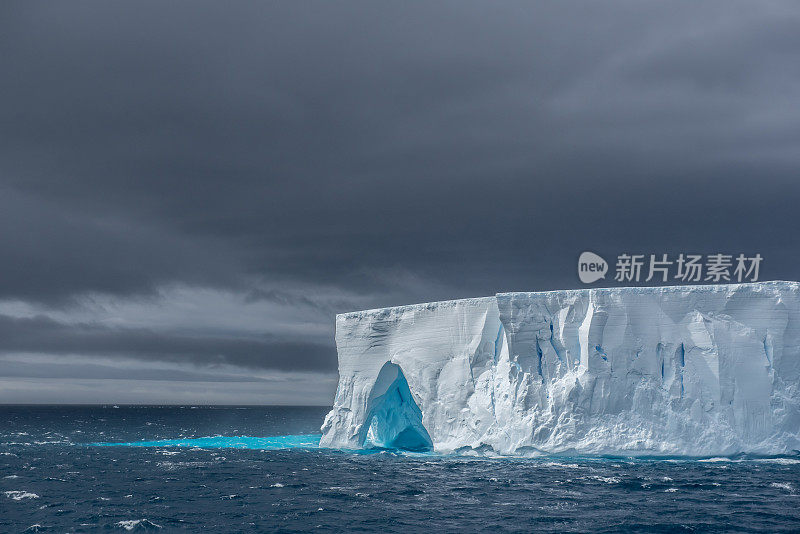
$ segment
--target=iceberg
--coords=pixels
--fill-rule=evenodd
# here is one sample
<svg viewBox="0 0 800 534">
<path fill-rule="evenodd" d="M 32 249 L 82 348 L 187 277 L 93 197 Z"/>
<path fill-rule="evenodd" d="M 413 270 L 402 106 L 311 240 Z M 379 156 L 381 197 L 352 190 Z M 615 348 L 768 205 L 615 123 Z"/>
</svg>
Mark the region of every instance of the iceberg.
<svg viewBox="0 0 800 534">
<path fill-rule="evenodd" d="M 353 449 L 377 447 L 506 455 L 571 454 L 686 456 L 714 456 L 747 453 L 768 455 L 797 453 L 800 448 L 800 283 L 775 281 L 743 284 L 659 287 L 635 287 L 503 293 L 494 296 L 345 313 L 335 317 L 340 379 L 333 407 L 323 423 L 320 446 Z"/>
</svg>

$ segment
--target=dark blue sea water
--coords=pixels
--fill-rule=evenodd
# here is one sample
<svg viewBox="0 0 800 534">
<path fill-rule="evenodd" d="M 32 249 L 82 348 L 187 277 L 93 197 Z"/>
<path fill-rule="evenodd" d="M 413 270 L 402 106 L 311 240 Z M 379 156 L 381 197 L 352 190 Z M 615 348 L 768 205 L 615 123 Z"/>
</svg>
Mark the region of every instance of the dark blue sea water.
<svg viewBox="0 0 800 534">
<path fill-rule="evenodd" d="M 187 531 L 238 532 L 285 531 L 469 532 L 473 531 L 564 532 L 800 532 L 800 458 L 673 459 L 587 458 L 501 459 L 376 451 L 357 453 L 317 449 L 318 429 L 328 408 L 250 407 L 0 407 L 0 532 Z"/>
</svg>

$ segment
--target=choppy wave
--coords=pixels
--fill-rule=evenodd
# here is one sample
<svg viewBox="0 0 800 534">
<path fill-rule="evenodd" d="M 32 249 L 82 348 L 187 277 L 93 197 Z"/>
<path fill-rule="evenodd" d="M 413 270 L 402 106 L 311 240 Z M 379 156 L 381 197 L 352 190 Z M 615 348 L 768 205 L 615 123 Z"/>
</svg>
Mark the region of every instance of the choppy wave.
<svg viewBox="0 0 800 534">
<path fill-rule="evenodd" d="M 126 520 L 117 522 L 116 525 L 121 528 L 128 531 L 141 530 L 155 530 L 162 529 L 162 526 L 152 522 L 147 519 L 140 519 L 136 520 Z"/>
<path fill-rule="evenodd" d="M 6 497 L 16 501 L 19 501 L 25 499 L 35 499 L 40 497 L 34 493 L 22 490 L 14 490 L 12 491 L 5 491 L 4 494 Z"/>
<path fill-rule="evenodd" d="M 376 531 L 404 533 L 428 530 L 574 532 L 625 530 L 639 532 L 706 531 L 712 526 L 717 531 L 800 532 L 800 455 L 780 457 L 721 457 L 705 463 L 698 458 L 606 457 L 568 454 L 532 457 L 500 457 L 481 450 L 470 453 L 412 453 L 386 449 L 347 451 L 319 448 L 318 429 L 327 408 L 270 407 L 226 408 L 58 407 L 1 407 L 0 448 L 0 520 L 0 532 L 100 530 L 108 532 L 241 531 Z"/>
</svg>

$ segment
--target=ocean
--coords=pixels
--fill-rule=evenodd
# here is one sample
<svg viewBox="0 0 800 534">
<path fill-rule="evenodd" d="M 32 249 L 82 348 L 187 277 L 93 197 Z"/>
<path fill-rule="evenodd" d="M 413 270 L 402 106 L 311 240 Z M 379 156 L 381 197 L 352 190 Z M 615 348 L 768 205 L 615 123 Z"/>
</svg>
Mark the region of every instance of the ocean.
<svg viewBox="0 0 800 534">
<path fill-rule="evenodd" d="M 316 444 L 327 407 L 0 406 L 0 532 L 190 531 L 227 532 L 454 532 L 492 531 L 523 532 L 800 532 L 800 457 L 679 459 L 552 457 L 532 459 L 410 453 L 382 450 L 354 452 L 319 449 Z"/>
</svg>

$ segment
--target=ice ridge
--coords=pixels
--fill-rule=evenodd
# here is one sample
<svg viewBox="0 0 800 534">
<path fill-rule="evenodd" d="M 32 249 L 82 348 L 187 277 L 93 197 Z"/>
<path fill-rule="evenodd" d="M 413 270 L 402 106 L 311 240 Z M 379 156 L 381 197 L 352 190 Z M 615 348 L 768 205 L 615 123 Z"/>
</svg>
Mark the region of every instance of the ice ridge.
<svg viewBox="0 0 800 534">
<path fill-rule="evenodd" d="M 382 446 L 443 451 L 490 451 L 499 455 L 559 453 L 714 456 L 742 453 L 785 454 L 800 450 L 800 283 L 776 281 L 745 284 L 693 286 L 614 288 L 502 293 L 494 296 L 345 313 L 335 317 L 340 380 L 333 407 L 323 425 L 320 446 L 346 448 Z"/>
</svg>

